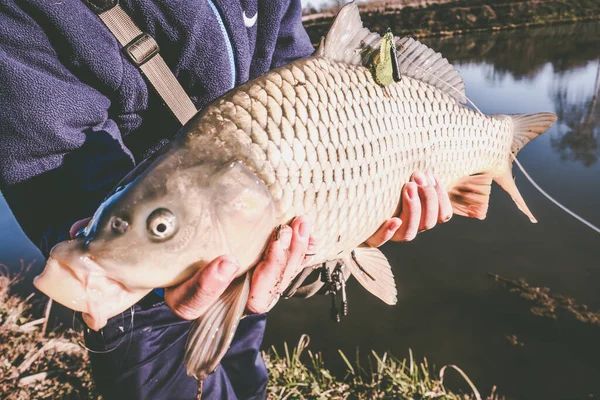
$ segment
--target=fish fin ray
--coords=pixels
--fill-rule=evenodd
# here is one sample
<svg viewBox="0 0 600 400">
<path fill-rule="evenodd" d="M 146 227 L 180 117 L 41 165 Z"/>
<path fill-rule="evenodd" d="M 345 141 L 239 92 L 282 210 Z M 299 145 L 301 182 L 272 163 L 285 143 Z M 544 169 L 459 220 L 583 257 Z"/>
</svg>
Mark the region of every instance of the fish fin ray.
<svg viewBox="0 0 600 400">
<path fill-rule="evenodd" d="M 379 34 L 370 31 L 363 26 L 358 7 L 356 3 L 349 3 L 341 9 L 316 54 L 336 61 L 369 67 L 379 52 L 382 38 Z M 464 82 L 460 74 L 447 59 L 427 46 L 410 37 L 395 37 L 397 59 L 400 76 L 406 76 L 423 81 L 445 92 L 462 104 L 466 103 L 467 99 Z"/>
<path fill-rule="evenodd" d="M 511 119 L 513 123 L 513 140 L 511 146 L 511 153 L 515 156 L 529 142 L 545 132 L 554 124 L 558 117 L 553 113 L 543 112 L 544 113 L 528 114 L 508 115 Z"/>
<path fill-rule="evenodd" d="M 214 371 L 229 348 L 240 320 L 245 309 L 249 295 L 250 281 L 250 273 L 247 273 L 234 281 L 214 304 L 206 312 L 191 325 L 186 345 L 185 362 L 187 374 L 201 380 Z"/>
<path fill-rule="evenodd" d="M 359 13 L 358 6 L 354 3 L 349 3 L 340 10 L 326 36 L 322 41 L 317 54 L 330 59 L 341 62 L 354 65 L 363 65 L 363 50 L 379 51 L 378 47 L 381 40 L 381 36 L 364 27 Z"/>
<path fill-rule="evenodd" d="M 516 186 L 514 179 L 511 172 L 510 167 L 505 173 L 500 176 L 494 178 L 494 181 L 506 191 L 511 197 L 516 204 L 519 209 L 526 215 L 527 215 L 532 223 L 537 223 L 537 221 L 529 209 Z"/>
<path fill-rule="evenodd" d="M 388 260 L 380 250 L 374 247 L 360 246 L 354 250 L 354 258 L 351 254 L 343 258 L 343 262 L 349 269 L 352 274 L 364 288 L 387 304 L 392 305 L 397 304 L 397 290 L 392 270 Z"/>
<path fill-rule="evenodd" d="M 464 177 L 459 180 L 455 186 L 451 188 L 448 192 L 453 208 L 455 214 L 468 217 L 481 219 L 482 220 L 486 218 L 489 202 L 489 198 L 491 190 L 492 175 L 488 173 L 481 173 Z"/>
<path fill-rule="evenodd" d="M 466 90 L 462 76 L 446 58 L 440 53 L 435 51 L 411 37 L 396 38 L 397 53 L 399 70 L 401 76 L 407 76 L 422 81 L 435 87 L 443 91 L 462 104 L 467 103 Z"/>
<path fill-rule="evenodd" d="M 495 117 L 511 118 L 513 125 L 513 138 L 510 151 L 511 156 L 515 157 L 522 148 L 529 142 L 545 132 L 556 122 L 557 117 L 554 113 L 544 112 L 543 113 L 529 114 L 503 115 Z M 537 221 L 529 209 L 516 186 L 511 170 L 512 165 L 512 161 L 507 161 L 507 167 L 505 172 L 494 178 L 494 181 L 500 185 L 512 198 L 522 212 L 528 216 L 531 222 L 536 223 Z"/>
</svg>

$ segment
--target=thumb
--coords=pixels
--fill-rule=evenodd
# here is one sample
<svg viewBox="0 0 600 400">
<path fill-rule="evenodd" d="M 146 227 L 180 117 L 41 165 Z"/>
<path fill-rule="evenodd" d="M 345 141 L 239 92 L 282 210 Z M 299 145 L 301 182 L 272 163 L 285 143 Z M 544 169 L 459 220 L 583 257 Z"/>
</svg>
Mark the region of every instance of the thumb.
<svg viewBox="0 0 600 400">
<path fill-rule="evenodd" d="M 191 320 L 198 318 L 220 297 L 235 277 L 240 266 L 235 259 L 229 256 L 220 256 L 209 263 L 190 278 L 178 285 L 165 289 L 165 301 L 175 314 L 184 319 Z"/>
</svg>

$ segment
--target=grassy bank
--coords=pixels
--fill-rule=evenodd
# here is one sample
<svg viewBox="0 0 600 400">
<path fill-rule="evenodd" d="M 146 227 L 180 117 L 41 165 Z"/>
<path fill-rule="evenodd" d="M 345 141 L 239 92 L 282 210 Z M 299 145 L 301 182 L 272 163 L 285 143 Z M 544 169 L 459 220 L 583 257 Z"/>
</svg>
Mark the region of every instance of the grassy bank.
<svg viewBox="0 0 600 400">
<path fill-rule="evenodd" d="M 410 353 L 409 359 L 398 359 L 385 353 L 382 355 L 372 352 L 366 365 L 362 365 L 357 361 L 352 363 L 344 353 L 339 352 L 347 367 L 346 376 L 342 379 L 335 378 L 326 367 L 321 355 L 307 350 L 309 339 L 307 335 L 302 335 L 297 346 L 291 350 L 284 344 L 284 354 L 279 354 L 273 347 L 264 355 L 270 374 L 270 383 L 268 390 L 270 399 L 391 399 L 435 399 L 444 400 L 475 399 L 498 400 L 499 396 L 494 392 L 483 398 L 468 377 L 459 367 L 452 365 L 442 367 L 437 373 L 428 365 L 427 360 L 416 362 Z M 470 393 L 457 393 L 445 388 L 443 375 L 453 373 L 460 376 L 470 388 Z"/>
<path fill-rule="evenodd" d="M 368 366 L 352 363 L 340 352 L 347 364 L 347 375 L 342 379 L 334 377 L 327 368 L 320 354 L 307 350 L 308 338 L 302 335 L 297 347 L 290 349 L 286 344 L 284 354 L 279 354 L 274 348 L 264 353 L 271 379 L 268 389 L 269 399 L 380 399 L 384 398 L 405 399 L 431 399 L 450 400 L 482 398 L 464 373 L 455 366 L 448 366 L 436 372 L 425 361 L 418 363 L 411 358 L 403 360 L 373 353 Z M 32 317 L 30 300 L 10 295 L 10 281 L 0 274 L 0 398 L 13 400 L 28 399 L 99 399 L 93 384 L 87 353 L 79 344 L 81 334 L 72 330 L 59 330 L 45 334 L 45 319 Z M 471 389 L 468 394 L 458 394 L 447 389 L 443 380 L 444 373 L 460 375 Z M 499 398 L 493 394 L 485 398 L 492 400 Z"/>
<path fill-rule="evenodd" d="M 397 36 L 436 36 L 481 31 L 494 31 L 524 27 L 531 27 L 590 20 L 600 20 L 600 0 L 544 0 L 522 1 L 497 0 L 492 2 L 480 0 L 459 0 L 416 7 L 407 6 L 401 8 L 381 6 L 370 8 L 368 4 L 362 6 L 361 14 L 366 27 L 378 32 L 384 32 L 389 26 Z M 305 16 L 304 24 L 315 46 L 326 33 L 333 20 L 333 15 L 326 13 L 318 15 Z"/>
<path fill-rule="evenodd" d="M 87 356 L 78 343 L 81 335 L 71 330 L 43 334 L 45 318 L 34 318 L 31 314 L 31 298 L 24 299 L 10 294 L 11 281 L 5 276 L 0 275 L 0 398 L 13 400 L 22 399 L 94 399 L 99 398 L 94 390 Z"/>
</svg>

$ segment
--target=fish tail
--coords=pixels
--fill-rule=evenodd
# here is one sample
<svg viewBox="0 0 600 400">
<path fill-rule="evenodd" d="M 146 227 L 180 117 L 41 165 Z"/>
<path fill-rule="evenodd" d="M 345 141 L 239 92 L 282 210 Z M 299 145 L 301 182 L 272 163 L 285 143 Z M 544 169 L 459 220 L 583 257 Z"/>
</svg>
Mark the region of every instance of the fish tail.
<svg viewBox="0 0 600 400">
<path fill-rule="evenodd" d="M 230 285 L 222 296 L 199 318 L 193 323 L 188 334 L 188 339 L 186 344 L 185 361 L 187 374 L 195 377 L 200 381 L 214 371 L 229 348 L 240 320 L 245 309 L 249 295 L 250 281 L 250 272 L 238 278 Z"/>
<path fill-rule="evenodd" d="M 523 199 L 516 186 L 512 174 L 512 161 L 520 150 L 529 142 L 545 132 L 554 124 L 557 119 L 556 114 L 544 112 L 545 113 L 510 115 L 513 125 L 513 138 L 510 151 L 512 157 L 509 162 L 509 166 L 503 174 L 493 179 L 504 189 L 509 193 L 521 211 L 528 216 L 532 223 L 537 222 Z"/>
<path fill-rule="evenodd" d="M 542 113 L 509 115 L 513 123 L 513 139 L 511 147 L 511 154 L 514 156 L 529 142 L 545 132 L 554 124 L 558 117 L 554 113 L 544 112 Z"/>
</svg>

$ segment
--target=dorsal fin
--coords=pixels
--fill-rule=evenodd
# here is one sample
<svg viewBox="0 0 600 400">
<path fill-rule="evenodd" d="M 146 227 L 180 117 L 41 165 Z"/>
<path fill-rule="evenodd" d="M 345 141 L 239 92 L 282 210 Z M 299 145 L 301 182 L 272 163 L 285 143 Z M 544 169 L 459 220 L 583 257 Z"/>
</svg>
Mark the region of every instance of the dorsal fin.
<svg viewBox="0 0 600 400">
<path fill-rule="evenodd" d="M 354 65 L 369 66 L 379 49 L 382 38 L 379 34 L 372 32 L 363 26 L 356 3 L 349 3 L 341 9 L 317 52 L 318 55 L 334 60 Z M 420 80 L 444 91 L 461 103 L 466 103 L 465 85 L 462 78 L 456 69 L 441 54 L 434 51 L 425 45 L 409 37 L 400 38 L 396 37 L 396 44 L 399 68 L 401 75 Z"/>
</svg>

